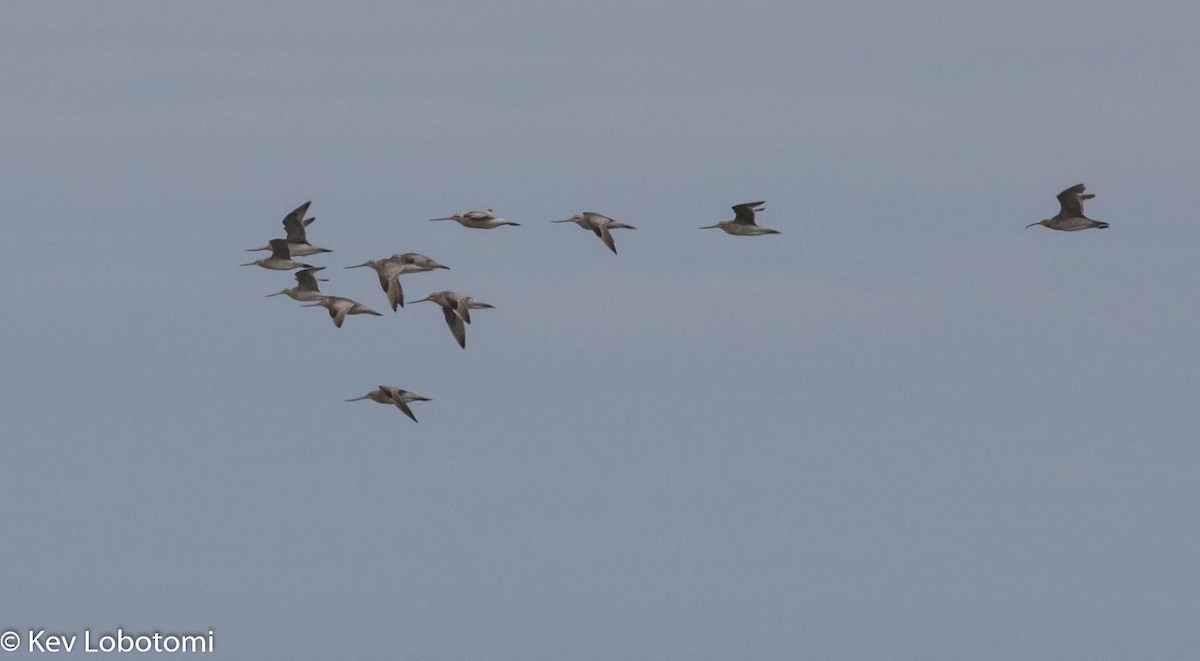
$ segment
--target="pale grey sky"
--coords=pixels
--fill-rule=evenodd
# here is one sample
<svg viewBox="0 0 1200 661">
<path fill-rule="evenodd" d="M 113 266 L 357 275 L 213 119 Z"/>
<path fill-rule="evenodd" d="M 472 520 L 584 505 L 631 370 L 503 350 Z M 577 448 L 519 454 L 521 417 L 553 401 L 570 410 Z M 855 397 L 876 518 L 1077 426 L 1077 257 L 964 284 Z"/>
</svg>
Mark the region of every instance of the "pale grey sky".
<svg viewBox="0 0 1200 661">
<path fill-rule="evenodd" d="M 1200 444 L 1196 179 L 1200 166 L 1198 6 L 1187 3 L 1018 2 L 500 3 L 9 4 L 0 23 L 3 223 L 0 262 L 8 303 L 0 321 L 0 495 L 7 504 L 0 536 L 0 630 L 215 632 L 218 659 L 291 659 L 1196 659 L 1200 616 Z M 387 309 L 372 273 L 340 267 L 399 252 L 424 252 L 453 270 L 404 277 L 409 299 L 452 288 L 497 305 L 474 316 L 466 352 L 456 347 L 437 309 L 427 303 L 334 327 L 322 312 L 266 295 L 291 284 L 290 274 L 236 266 L 279 230 L 283 214 L 312 199 L 310 239 L 336 252 L 308 259 L 328 267 L 326 289 Z M 1086 211 L 1112 229 L 1068 234 L 1023 226 L 1056 213 L 1055 193 L 1082 180 L 1096 196 Z M 730 204 L 767 199 L 761 223 L 784 234 L 745 239 L 694 228 L 731 217 Z M 578 228 L 548 222 L 595 209 L 639 228 L 618 234 L 619 257 Z M 414 406 L 420 425 L 379 404 L 341 401 L 392 383 L 434 399 Z M 523 225 L 479 232 L 426 218 L 487 206 Z"/>
</svg>

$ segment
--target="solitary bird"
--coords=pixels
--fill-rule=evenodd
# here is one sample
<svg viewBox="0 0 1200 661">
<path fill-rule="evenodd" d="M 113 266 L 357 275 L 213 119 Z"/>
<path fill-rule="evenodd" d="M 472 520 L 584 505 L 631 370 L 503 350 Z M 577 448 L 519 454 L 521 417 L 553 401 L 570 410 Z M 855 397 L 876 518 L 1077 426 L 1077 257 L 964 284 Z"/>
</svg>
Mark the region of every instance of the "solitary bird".
<svg viewBox="0 0 1200 661">
<path fill-rule="evenodd" d="M 290 270 L 300 268 L 315 268 L 311 265 L 299 262 L 293 260 L 285 239 L 272 239 L 269 243 L 269 248 L 273 251 L 270 257 L 243 264 L 241 266 L 257 265 L 267 269 L 278 270 Z"/>
<path fill-rule="evenodd" d="M 266 295 L 266 297 L 285 295 L 297 301 L 320 301 L 328 296 L 320 293 L 318 281 L 329 281 L 324 278 L 319 279 L 314 276 L 316 272 L 324 269 L 326 267 L 312 267 L 299 270 L 294 274 L 297 282 L 297 286 L 284 289 L 277 293 Z"/>
<path fill-rule="evenodd" d="M 397 407 L 407 416 L 415 422 L 418 422 L 407 403 L 415 401 L 433 401 L 430 399 L 392 386 L 380 385 L 378 388 L 361 397 L 345 400 L 349 402 L 367 399 L 383 404 L 393 404 Z"/>
<path fill-rule="evenodd" d="M 637 229 L 632 226 L 618 222 L 611 218 L 595 212 L 583 212 L 568 219 L 551 221 L 557 223 L 572 222 L 583 228 L 591 231 L 604 242 L 604 243 L 615 255 L 617 252 L 614 241 L 610 233 L 610 229 Z"/>
<path fill-rule="evenodd" d="M 769 234 L 780 234 L 776 230 L 760 227 L 755 223 L 755 213 L 764 210 L 765 201 L 746 203 L 735 205 L 732 208 L 735 213 L 735 219 L 721 222 L 714 225 L 699 228 L 702 229 L 719 228 L 731 235 L 746 236 L 753 236 Z"/>
<path fill-rule="evenodd" d="M 495 216 L 492 209 L 485 210 L 474 210 L 460 214 L 456 214 L 446 217 L 431 219 L 431 221 L 453 220 L 465 227 L 477 229 L 490 229 L 505 225 L 519 226 L 521 224 L 510 221 Z"/>
<path fill-rule="evenodd" d="M 443 308 L 444 318 L 452 333 L 461 348 L 465 349 L 466 338 L 465 325 L 471 323 L 470 314 L 470 309 L 494 308 L 494 306 L 457 293 L 452 291 L 440 291 L 432 293 L 425 298 L 412 303 L 429 301 L 434 302 Z"/>
<path fill-rule="evenodd" d="M 305 228 L 315 220 L 315 218 L 303 218 L 311 202 L 305 202 L 287 215 L 282 222 L 286 232 L 286 241 L 292 256 L 306 256 L 319 253 L 332 252 L 331 250 L 311 245 L 307 240 Z M 271 247 L 263 247 L 247 251 L 254 251 L 267 250 Z"/>
<path fill-rule="evenodd" d="M 381 314 L 351 299 L 337 296 L 327 296 L 320 301 L 302 306 L 300 307 L 313 307 L 320 306 L 326 308 L 336 327 L 341 327 L 347 315 L 356 314 L 369 314 L 377 316 L 382 316 Z"/>
<path fill-rule="evenodd" d="M 1041 225 L 1051 229 L 1063 231 L 1076 231 L 1093 228 L 1104 229 L 1109 227 L 1109 223 L 1093 220 L 1086 217 L 1083 212 L 1083 201 L 1095 197 L 1092 193 L 1084 194 L 1085 184 L 1079 183 L 1066 189 L 1057 195 L 1060 206 L 1060 212 L 1055 216 L 1026 226 L 1026 228 Z"/>
</svg>

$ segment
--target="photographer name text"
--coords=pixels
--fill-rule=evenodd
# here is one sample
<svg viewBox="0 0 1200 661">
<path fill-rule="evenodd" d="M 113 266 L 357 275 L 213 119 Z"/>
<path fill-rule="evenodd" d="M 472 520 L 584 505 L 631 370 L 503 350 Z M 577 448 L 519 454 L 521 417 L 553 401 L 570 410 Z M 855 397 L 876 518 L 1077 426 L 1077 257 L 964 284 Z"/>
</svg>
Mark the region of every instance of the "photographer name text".
<svg viewBox="0 0 1200 661">
<path fill-rule="evenodd" d="M 32 653 L 70 653 L 78 650 L 87 653 L 208 653 L 214 651 L 215 635 L 212 629 L 202 633 L 165 633 L 159 632 L 130 634 L 118 627 L 115 632 L 95 634 L 88 628 L 79 633 L 63 633 L 42 629 L 29 629 L 22 633 L 12 628 L 0 634 L 0 651 L 13 652 L 22 650 Z"/>
</svg>

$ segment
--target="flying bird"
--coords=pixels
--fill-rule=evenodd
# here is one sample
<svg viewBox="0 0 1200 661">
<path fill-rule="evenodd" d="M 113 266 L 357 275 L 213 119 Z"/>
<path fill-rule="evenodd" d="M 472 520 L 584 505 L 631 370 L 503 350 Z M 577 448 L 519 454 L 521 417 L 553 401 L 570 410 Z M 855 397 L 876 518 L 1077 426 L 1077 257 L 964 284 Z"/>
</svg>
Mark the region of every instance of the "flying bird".
<svg viewBox="0 0 1200 661">
<path fill-rule="evenodd" d="M 269 248 L 273 251 L 270 257 L 243 264 L 240 266 L 246 266 L 257 265 L 267 269 L 278 270 L 290 270 L 300 268 L 315 268 L 311 265 L 299 262 L 293 260 L 285 239 L 272 239 L 269 243 Z"/>
<path fill-rule="evenodd" d="M 755 221 L 755 213 L 764 210 L 765 201 L 746 203 L 735 205 L 732 208 L 735 213 L 735 219 L 720 222 L 714 225 L 699 228 L 702 229 L 719 228 L 731 235 L 746 236 L 753 236 L 771 234 L 780 234 L 778 231 L 758 226 Z"/>
<path fill-rule="evenodd" d="M 282 295 L 286 295 L 297 301 L 320 301 L 328 296 L 320 293 L 318 281 L 329 281 L 324 278 L 319 279 L 314 276 L 316 272 L 324 269 L 326 267 L 312 267 L 299 270 L 294 275 L 298 286 L 284 289 L 277 293 L 266 295 L 268 297 Z"/>
<path fill-rule="evenodd" d="M 610 233 L 610 229 L 637 229 L 632 226 L 618 222 L 611 218 L 595 212 L 583 212 L 570 218 L 550 222 L 557 223 L 572 222 L 585 229 L 594 232 L 613 253 L 617 254 L 615 243 Z"/>
<path fill-rule="evenodd" d="M 402 274 L 423 272 L 440 268 L 445 269 L 449 268 L 436 262 L 428 257 L 415 253 L 397 253 L 391 257 L 380 260 L 368 260 L 362 264 L 346 267 L 347 269 L 365 267 L 370 267 L 376 271 L 381 287 L 387 296 L 389 303 L 394 312 L 405 304 L 403 290 L 399 279 Z"/>
<path fill-rule="evenodd" d="M 414 422 L 418 422 L 407 403 L 415 401 L 432 401 L 431 399 L 391 386 L 381 385 L 376 389 L 361 397 L 345 400 L 349 402 L 367 399 L 383 404 L 393 404 Z"/>
<path fill-rule="evenodd" d="M 396 311 L 398 307 L 404 307 L 404 299 L 403 290 L 399 280 L 400 275 L 405 272 L 405 266 L 391 259 L 375 260 L 371 259 L 362 264 L 345 267 L 347 269 L 366 267 L 370 267 L 375 270 L 378 276 L 380 285 L 386 295 L 391 308 Z"/>
<path fill-rule="evenodd" d="M 383 315 L 349 298 L 334 296 L 327 296 L 320 301 L 302 306 L 300 307 L 313 307 L 320 306 L 326 308 L 336 327 L 341 328 L 347 315 L 358 314 L 369 314 L 377 316 Z"/>
<path fill-rule="evenodd" d="M 444 319 L 461 348 L 465 349 L 466 337 L 465 324 L 471 323 L 470 309 L 494 308 L 494 306 L 457 293 L 452 291 L 440 291 L 432 293 L 425 298 L 412 303 L 429 301 L 434 302 L 443 308 Z"/>
<path fill-rule="evenodd" d="M 389 259 L 398 262 L 406 267 L 405 272 L 410 273 L 424 272 L 437 269 L 441 269 L 450 270 L 450 267 L 441 264 L 430 258 L 418 253 L 397 253 L 392 255 Z"/>
<path fill-rule="evenodd" d="M 1041 225 L 1051 229 L 1063 231 L 1078 231 L 1092 228 L 1105 229 L 1109 227 L 1109 223 L 1093 220 L 1086 217 L 1083 212 L 1083 201 L 1095 197 L 1095 194 L 1085 194 L 1085 184 L 1079 183 L 1066 189 L 1057 195 L 1060 206 L 1060 211 L 1056 216 L 1027 225 L 1026 228 Z"/>
<path fill-rule="evenodd" d="M 507 225 L 519 226 L 521 224 L 501 218 L 495 216 L 492 209 L 485 210 L 473 210 L 460 214 L 456 214 L 446 217 L 431 219 L 431 222 L 436 221 L 453 220 L 465 227 L 477 229 L 492 229 L 500 226 Z"/>
<path fill-rule="evenodd" d="M 311 202 L 305 202 L 287 215 L 282 221 L 286 234 L 286 241 L 292 256 L 305 256 L 332 251 L 328 249 L 311 245 L 306 238 L 306 227 L 316 219 L 304 217 Z M 270 246 L 254 249 L 249 249 L 248 251 L 270 250 Z"/>
</svg>

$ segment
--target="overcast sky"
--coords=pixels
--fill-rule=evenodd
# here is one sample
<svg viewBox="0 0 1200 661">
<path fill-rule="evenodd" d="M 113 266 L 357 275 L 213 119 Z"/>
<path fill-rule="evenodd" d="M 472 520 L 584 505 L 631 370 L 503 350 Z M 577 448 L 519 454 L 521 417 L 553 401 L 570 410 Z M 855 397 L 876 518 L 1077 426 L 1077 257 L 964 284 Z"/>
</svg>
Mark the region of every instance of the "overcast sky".
<svg viewBox="0 0 1200 661">
<path fill-rule="evenodd" d="M 0 317 L 0 561 L 0 630 L 215 632 L 218 659 L 814 659 L 1193 660 L 1200 651 L 1200 453 L 1197 174 L 1200 170 L 1200 7 L 1192 2 L 677 2 L 659 2 L 82 3 L 10 3 L 0 21 L 4 312 Z M 354 316 L 337 330 L 323 312 L 265 295 L 294 284 L 289 273 L 236 266 L 281 230 L 282 216 L 311 199 L 309 239 L 335 252 L 305 259 L 328 267 L 323 290 L 357 298 L 385 316 Z M 372 272 L 341 267 L 414 250 L 452 267 L 403 277 L 409 300 L 450 288 L 496 305 L 475 313 L 464 352 L 430 303 L 391 312 Z M 1071 234 L 1024 226 L 1057 213 L 1057 192 L 1081 181 L 1096 195 L 1085 210 L 1112 228 Z M 760 223 L 783 234 L 745 238 L 695 228 L 732 217 L 731 204 L 766 199 Z M 620 256 L 563 219 L 589 209 L 638 227 L 614 233 Z M 374 402 L 344 403 L 386 383 L 433 398 L 412 405 L 420 424 Z M 523 224 L 484 232 L 426 219 L 483 207 Z"/>
</svg>

